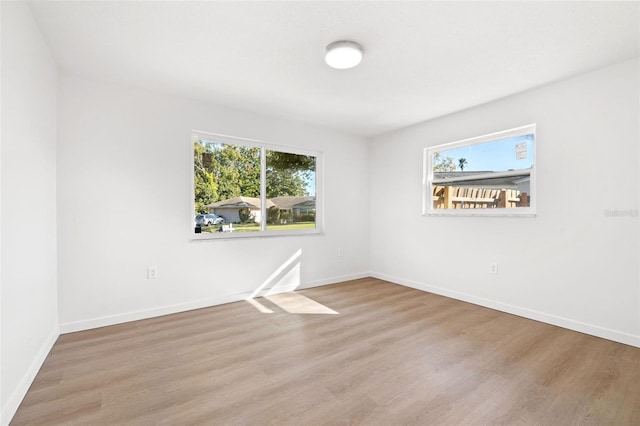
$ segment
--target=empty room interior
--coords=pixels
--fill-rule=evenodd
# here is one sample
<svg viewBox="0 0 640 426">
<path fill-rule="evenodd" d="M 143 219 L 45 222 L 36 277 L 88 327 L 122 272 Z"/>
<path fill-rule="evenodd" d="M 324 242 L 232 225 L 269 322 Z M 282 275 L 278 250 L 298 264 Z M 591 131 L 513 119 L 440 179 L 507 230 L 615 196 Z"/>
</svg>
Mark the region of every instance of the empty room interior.
<svg viewBox="0 0 640 426">
<path fill-rule="evenodd" d="M 411 424 L 458 425 L 521 424 L 640 424 L 640 2 L 242 1 L 1 1 L 0 391 L 1 425 Z"/>
</svg>

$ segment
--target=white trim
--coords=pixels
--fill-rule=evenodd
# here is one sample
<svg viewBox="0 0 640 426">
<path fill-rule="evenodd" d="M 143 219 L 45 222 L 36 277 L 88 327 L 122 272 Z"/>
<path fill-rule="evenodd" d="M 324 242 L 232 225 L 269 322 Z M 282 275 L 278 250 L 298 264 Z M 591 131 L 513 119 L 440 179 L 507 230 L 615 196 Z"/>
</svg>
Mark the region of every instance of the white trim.
<svg viewBox="0 0 640 426">
<path fill-rule="evenodd" d="M 488 134 L 447 143 L 431 147 L 429 148 L 437 148 L 440 150 L 443 148 L 455 148 L 473 145 L 496 140 L 504 139 L 534 133 L 535 135 L 536 123 L 530 124 L 510 129 L 504 131 L 500 131 Z"/>
<path fill-rule="evenodd" d="M 27 393 L 35 378 L 60 334 L 60 328 L 56 325 L 45 340 L 13 393 L 8 399 L 7 404 L 3 407 L 1 417 L 1 425 L 5 426 L 9 424 Z"/>
<path fill-rule="evenodd" d="M 193 234 L 190 238 L 192 242 L 216 240 L 221 239 L 230 239 L 239 238 L 243 239 L 258 238 L 293 236 L 305 236 L 324 235 L 324 232 L 317 228 L 310 229 L 288 230 L 276 231 L 270 230 L 246 232 L 233 232 L 213 233 L 205 232 L 198 234 Z"/>
<path fill-rule="evenodd" d="M 318 287 L 327 285 L 338 284 L 343 282 L 366 278 L 372 277 L 369 272 L 360 272 L 362 273 L 357 273 L 346 275 L 331 277 L 306 283 L 300 285 L 297 289 L 304 289 Z"/>
<path fill-rule="evenodd" d="M 190 302 L 147 309 L 99 317 L 78 321 L 60 324 L 61 334 L 65 334 L 119 324 L 162 316 L 213 306 L 239 301 L 243 299 L 242 294 L 224 296 L 208 299 L 203 299 Z"/>
<path fill-rule="evenodd" d="M 323 153 L 321 151 L 302 149 L 298 147 L 274 143 L 266 141 L 246 138 L 235 136 L 226 135 L 196 130 L 190 131 L 191 137 L 191 142 L 193 143 L 193 135 L 199 135 L 205 138 L 214 138 L 219 140 L 219 142 L 235 145 L 241 145 L 259 148 L 264 147 L 270 150 L 277 150 L 289 153 L 302 155 L 315 156 Z M 193 166 L 193 153 L 191 150 L 191 165 Z M 192 144 L 190 149 L 193 150 Z"/>
<path fill-rule="evenodd" d="M 517 306 L 496 301 L 475 296 L 462 292 L 447 289 L 411 280 L 400 278 L 376 272 L 371 272 L 371 276 L 382 280 L 455 299 L 530 319 L 557 326 L 571 330 L 640 348 L 640 335 L 635 335 L 628 333 L 610 329 L 591 324 Z"/>
<path fill-rule="evenodd" d="M 72 322 L 64 323 L 60 325 L 60 333 L 65 334 L 113 325 L 183 312 L 225 304 L 245 300 L 251 296 L 253 292 L 245 292 L 236 294 L 199 300 L 178 304 L 106 316 Z M 365 278 L 371 275 L 367 272 L 332 277 L 300 284 L 294 287 L 279 287 L 276 292 L 278 293 L 338 283 L 361 278 Z M 263 288 L 260 293 L 270 290 L 272 288 Z"/>
</svg>

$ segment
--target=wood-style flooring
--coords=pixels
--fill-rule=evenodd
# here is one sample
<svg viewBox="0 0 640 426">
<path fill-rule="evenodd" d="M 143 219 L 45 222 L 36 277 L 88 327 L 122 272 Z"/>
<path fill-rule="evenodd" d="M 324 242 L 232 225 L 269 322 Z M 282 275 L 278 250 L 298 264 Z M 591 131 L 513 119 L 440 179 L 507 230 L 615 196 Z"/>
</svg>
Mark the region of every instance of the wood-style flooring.
<svg viewBox="0 0 640 426">
<path fill-rule="evenodd" d="M 11 425 L 331 425 L 354 424 L 391 425 L 575 425 L 640 425 L 640 349 L 374 279 L 365 279 L 215 307 L 60 336 L 14 418 Z"/>
</svg>

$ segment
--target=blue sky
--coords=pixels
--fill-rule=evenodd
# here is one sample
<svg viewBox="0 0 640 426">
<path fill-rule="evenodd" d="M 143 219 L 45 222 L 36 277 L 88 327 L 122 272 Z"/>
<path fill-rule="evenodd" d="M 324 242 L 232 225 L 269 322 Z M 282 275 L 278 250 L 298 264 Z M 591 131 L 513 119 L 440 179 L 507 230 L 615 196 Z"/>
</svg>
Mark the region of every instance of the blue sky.
<svg viewBox="0 0 640 426">
<path fill-rule="evenodd" d="M 440 157 L 452 157 L 457 168 L 459 158 L 465 158 L 467 162 L 464 168 L 465 171 L 501 171 L 523 169 L 529 168 L 533 165 L 534 143 L 533 135 L 524 135 L 475 145 L 440 151 Z M 526 158 L 522 159 L 516 159 L 516 145 L 526 142 Z"/>
<path fill-rule="evenodd" d="M 308 192 L 309 196 L 315 196 L 316 194 L 316 174 L 317 173 L 313 172 L 310 178 L 307 182 L 306 191 Z"/>
</svg>

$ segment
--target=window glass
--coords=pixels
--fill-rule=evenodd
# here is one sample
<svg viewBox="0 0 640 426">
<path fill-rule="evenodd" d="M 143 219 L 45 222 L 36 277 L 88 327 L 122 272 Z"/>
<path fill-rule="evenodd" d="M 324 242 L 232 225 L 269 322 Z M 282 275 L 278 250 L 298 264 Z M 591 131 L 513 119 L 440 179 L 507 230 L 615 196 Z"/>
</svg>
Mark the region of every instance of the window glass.
<svg viewBox="0 0 640 426">
<path fill-rule="evenodd" d="M 228 231 L 230 227 L 236 232 L 251 232 L 260 231 L 260 148 L 250 147 L 219 142 L 213 139 L 198 138 L 194 143 L 194 198 L 195 213 L 216 215 L 221 219 L 204 217 L 199 221 L 196 215 L 196 232 L 207 233 Z"/>
<path fill-rule="evenodd" d="M 535 124 L 524 127 L 443 145 L 427 148 L 425 152 L 425 198 L 424 202 L 426 214 L 504 214 L 513 215 L 523 214 L 530 215 L 535 213 Z"/>
<path fill-rule="evenodd" d="M 295 154 L 271 150 L 266 150 L 266 184 L 267 206 L 267 230 L 316 229 L 316 160 L 315 156 Z"/>
<path fill-rule="evenodd" d="M 194 177 L 193 184 L 193 229 L 198 238 L 236 237 L 244 235 L 262 235 L 318 232 L 318 186 L 317 182 L 318 154 L 291 152 L 254 141 L 235 140 L 234 138 L 194 133 L 193 138 Z"/>
</svg>

